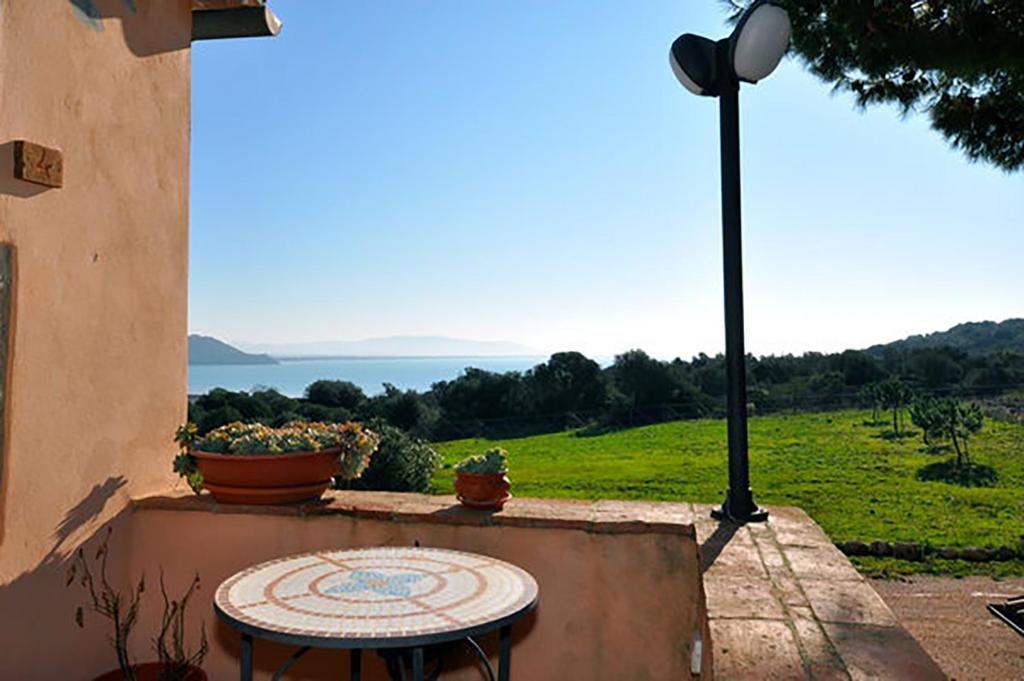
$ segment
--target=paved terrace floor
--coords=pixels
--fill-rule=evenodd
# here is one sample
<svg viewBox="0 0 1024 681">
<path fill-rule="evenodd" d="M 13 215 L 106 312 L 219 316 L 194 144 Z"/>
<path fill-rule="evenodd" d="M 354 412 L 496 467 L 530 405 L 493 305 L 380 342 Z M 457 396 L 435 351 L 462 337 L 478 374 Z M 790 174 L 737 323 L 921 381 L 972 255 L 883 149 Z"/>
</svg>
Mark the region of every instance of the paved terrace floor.
<svg viewBox="0 0 1024 681">
<path fill-rule="evenodd" d="M 948 678 L 912 636 L 899 623 L 887 605 L 813 521 L 800 508 L 771 507 L 769 522 L 738 527 L 713 521 L 709 516 L 711 506 L 694 505 L 693 511 L 704 572 L 704 586 L 712 641 L 715 679 L 768 681 L 777 679 L 852 680 L 880 679 L 908 681 Z"/>
<path fill-rule="evenodd" d="M 769 522 L 739 527 L 710 519 L 710 506 L 681 503 L 513 499 L 501 513 L 492 514 L 460 508 L 452 497 L 405 494 L 345 492 L 314 505 L 295 507 L 219 507 L 209 499 L 189 496 L 155 497 L 136 501 L 136 508 L 306 516 L 337 515 L 388 521 L 580 529 L 590 532 L 662 532 L 696 535 L 700 548 L 715 680 L 842 680 L 887 679 L 910 681 L 948 678 L 910 633 L 901 626 L 886 603 L 802 509 L 772 506 Z"/>
</svg>

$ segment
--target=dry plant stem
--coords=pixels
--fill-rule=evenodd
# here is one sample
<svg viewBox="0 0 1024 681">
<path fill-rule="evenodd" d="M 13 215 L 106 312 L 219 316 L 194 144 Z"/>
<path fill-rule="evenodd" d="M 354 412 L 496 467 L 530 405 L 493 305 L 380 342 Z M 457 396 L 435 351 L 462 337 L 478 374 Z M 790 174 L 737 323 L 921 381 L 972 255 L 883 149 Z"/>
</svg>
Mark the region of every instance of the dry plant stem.
<svg viewBox="0 0 1024 681">
<path fill-rule="evenodd" d="M 107 558 L 109 553 L 108 544 L 112 529 L 108 528 L 106 536 L 97 550 L 96 558 L 100 561 L 99 578 L 98 584 L 85 557 L 84 549 L 79 548 L 69 576 L 68 584 L 73 580 L 76 569 L 82 571 L 81 583 L 87 590 L 91 602 L 90 610 L 111 620 L 114 626 L 114 635 L 109 639 L 115 650 L 121 672 L 126 681 L 137 681 L 127 650 L 128 639 L 137 619 L 141 595 L 144 591 L 144 576 L 139 582 L 128 601 L 127 609 L 124 609 L 124 596 L 113 588 L 107 577 Z M 75 617 L 82 626 L 81 607 Z"/>
<path fill-rule="evenodd" d="M 185 614 L 188 602 L 199 587 L 200 581 L 197 573 L 179 602 L 172 600 L 167 596 L 162 570 L 161 570 L 160 585 L 164 606 L 159 635 L 154 640 L 154 647 L 157 653 L 158 661 L 166 665 L 169 677 L 175 679 L 183 678 L 191 666 L 199 667 L 208 651 L 208 642 L 205 632 L 205 624 L 202 629 L 199 648 L 191 654 L 186 650 L 184 640 Z M 170 648 L 166 639 L 170 633 Z"/>
</svg>

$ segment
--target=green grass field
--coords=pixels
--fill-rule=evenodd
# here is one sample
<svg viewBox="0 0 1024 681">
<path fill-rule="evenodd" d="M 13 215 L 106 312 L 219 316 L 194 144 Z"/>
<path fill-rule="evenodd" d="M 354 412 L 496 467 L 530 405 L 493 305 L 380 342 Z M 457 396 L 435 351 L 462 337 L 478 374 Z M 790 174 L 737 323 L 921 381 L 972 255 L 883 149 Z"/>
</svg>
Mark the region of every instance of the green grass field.
<svg viewBox="0 0 1024 681">
<path fill-rule="evenodd" d="M 882 427 L 866 425 L 870 413 L 848 411 L 759 417 L 750 419 L 751 478 L 757 502 L 770 505 L 796 505 L 806 510 L 836 542 L 850 539 L 928 542 L 935 546 L 953 547 L 1015 545 L 1024 539 L 1024 426 L 987 420 L 982 431 L 970 443 L 975 464 L 992 467 L 998 479 L 988 487 L 970 487 L 950 482 L 918 479 L 920 469 L 949 460 L 953 455 L 928 453 L 918 437 L 892 441 L 879 437 Z M 589 437 L 569 432 L 497 441 L 463 440 L 437 444 L 445 463 L 433 482 L 437 491 L 452 490 L 453 462 L 499 444 L 509 451 L 513 493 L 520 496 L 595 499 L 681 500 L 720 503 L 727 484 L 726 423 L 720 420 L 693 420 L 629 429 Z M 938 560 L 915 564 L 876 559 L 856 561 L 867 573 L 914 572 L 1024 574 L 1024 561 L 996 564 L 972 564 Z"/>
</svg>

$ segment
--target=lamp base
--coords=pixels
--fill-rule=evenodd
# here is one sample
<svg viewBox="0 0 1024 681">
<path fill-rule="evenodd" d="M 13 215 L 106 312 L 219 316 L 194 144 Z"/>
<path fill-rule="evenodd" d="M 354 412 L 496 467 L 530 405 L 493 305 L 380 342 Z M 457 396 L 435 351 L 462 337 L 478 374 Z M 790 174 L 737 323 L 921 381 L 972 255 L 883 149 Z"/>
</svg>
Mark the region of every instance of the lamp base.
<svg viewBox="0 0 1024 681">
<path fill-rule="evenodd" d="M 736 496 L 731 488 L 727 491 L 725 500 L 721 506 L 711 510 L 711 517 L 717 520 L 732 522 L 736 524 L 743 524 L 753 522 L 767 522 L 769 513 L 765 509 L 759 508 L 753 500 L 752 490 L 748 489 Z"/>
</svg>

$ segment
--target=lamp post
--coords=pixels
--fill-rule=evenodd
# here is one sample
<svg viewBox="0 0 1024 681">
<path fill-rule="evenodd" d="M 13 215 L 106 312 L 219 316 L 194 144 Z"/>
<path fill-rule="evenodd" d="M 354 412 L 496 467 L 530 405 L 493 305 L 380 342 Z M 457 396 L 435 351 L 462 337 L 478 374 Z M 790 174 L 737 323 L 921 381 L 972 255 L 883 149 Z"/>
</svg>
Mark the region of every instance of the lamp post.
<svg viewBox="0 0 1024 681">
<path fill-rule="evenodd" d="M 720 106 L 720 139 L 726 346 L 729 488 L 722 506 L 711 512 L 713 517 L 741 523 L 767 520 L 767 512 L 756 505 L 750 486 L 749 473 L 742 275 L 740 172 L 738 100 L 741 82 L 755 83 L 774 71 L 788 47 L 791 25 L 786 11 L 770 0 L 757 0 L 743 13 L 730 37 L 715 41 L 692 34 L 684 34 L 674 41 L 670 53 L 670 62 L 675 76 L 686 89 L 697 95 L 718 97 Z"/>
</svg>

